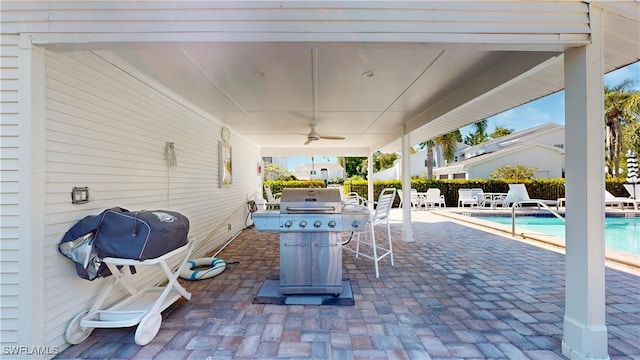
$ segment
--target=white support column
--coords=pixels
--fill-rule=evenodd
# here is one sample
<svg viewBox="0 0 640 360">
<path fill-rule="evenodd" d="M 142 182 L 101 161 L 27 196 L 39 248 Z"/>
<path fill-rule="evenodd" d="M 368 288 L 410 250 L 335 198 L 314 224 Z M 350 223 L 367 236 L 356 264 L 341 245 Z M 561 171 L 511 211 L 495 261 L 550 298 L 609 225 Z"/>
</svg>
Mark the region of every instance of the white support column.
<svg viewBox="0 0 640 360">
<path fill-rule="evenodd" d="M 373 158 L 373 154 L 369 149 L 368 158 L 367 174 L 368 184 L 368 195 L 367 197 L 370 202 L 375 201 L 374 191 L 373 176 L 374 171 L 373 162 L 374 162 Z"/>
<path fill-rule="evenodd" d="M 31 45 L 31 36 L 21 35 L 19 42 L 19 100 L 20 104 L 19 117 L 20 126 L 19 141 L 20 153 L 19 157 L 20 177 L 19 203 L 20 223 L 20 263 L 22 264 L 18 279 L 20 292 L 18 335 L 19 345 L 30 346 L 41 346 L 45 345 L 45 288 L 45 231 L 44 210 L 45 188 L 45 112 L 45 90 L 46 86 L 45 75 L 45 49 Z"/>
<path fill-rule="evenodd" d="M 566 243 L 565 308 L 562 350 L 563 354 L 572 359 L 608 359 L 607 330 L 605 324 L 605 275 L 604 252 L 604 138 L 603 107 L 603 52 L 602 15 L 600 10 L 591 6 L 591 44 L 584 47 L 572 49 L 565 52 L 565 104 L 566 194 Z"/>
<path fill-rule="evenodd" d="M 410 163 L 410 141 L 409 136 L 403 129 L 402 144 L 402 156 L 401 160 L 402 164 L 402 173 L 401 177 L 402 181 L 403 197 L 403 206 L 402 210 L 403 216 L 402 235 L 402 239 L 407 242 L 413 242 L 411 223 L 412 223 L 411 216 L 411 196 L 410 192 L 411 188 Z"/>
</svg>

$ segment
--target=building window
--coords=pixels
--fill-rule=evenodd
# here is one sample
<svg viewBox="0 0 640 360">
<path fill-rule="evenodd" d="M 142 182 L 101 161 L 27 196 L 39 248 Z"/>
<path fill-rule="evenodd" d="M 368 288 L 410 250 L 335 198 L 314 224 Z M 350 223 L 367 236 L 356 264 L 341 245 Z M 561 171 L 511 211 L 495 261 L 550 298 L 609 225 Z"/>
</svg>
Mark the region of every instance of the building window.
<svg viewBox="0 0 640 360">
<path fill-rule="evenodd" d="M 466 179 L 466 174 L 464 173 L 455 173 L 457 174 L 453 174 L 453 179 Z"/>
<path fill-rule="evenodd" d="M 273 157 L 263 157 L 263 162 L 266 163 L 273 163 Z"/>
<path fill-rule="evenodd" d="M 448 179 L 448 175 L 446 174 L 441 174 L 440 176 L 439 174 L 439 179 L 444 180 Z"/>
</svg>

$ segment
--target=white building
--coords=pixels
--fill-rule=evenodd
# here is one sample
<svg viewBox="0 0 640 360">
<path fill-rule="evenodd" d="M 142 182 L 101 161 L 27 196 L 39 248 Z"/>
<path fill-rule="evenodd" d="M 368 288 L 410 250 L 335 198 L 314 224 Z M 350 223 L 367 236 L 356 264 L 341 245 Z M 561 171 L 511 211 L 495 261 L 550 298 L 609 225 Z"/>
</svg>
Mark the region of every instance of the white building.
<svg viewBox="0 0 640 360">
<path fill-rule="evenodd" d="M 306 163 L 294 167 L 292 174 L 294 176 L 299 180 L 325 180 L 330 181 L 336 179 L 344 179 L 344 169 L 338 163 Z"/>
<path fill-rule="evenodd" d="M 553 123 L 549 123 L 520 131 L 477 145 L 464 148 L 456 153 L 457 160 L 446 166 L 433 169 L 434 177 L 438 179 L 488 179 L 491 172 L 502 166 L 513 166 L 517 164 L 531 168 L 535 168 L 535 178 L 562 178 L 564 173 L 564 139 L 565 135 L 564 126 Z"/>
<path fill-rule="evenodd" d="M 564 174 L 564 126 L 553 123 L 549 123 L 520 131 L 473 146 L 459 143 L 453 163 L 443 166 L 434 166 L 433 171 L 435 179 L 488 179 L 490 173 L 499 167 L 507 165 L 512 166 L 518 164 L 535 169 L 535 178 L 561 178 Z M 411 154 L 411 176 L 427 177 L 427 150 Z M 399 179 L 402 172 L 400 159 L 393 167 L 374 174 L 374 180 L 382 180 Z M 446 164 L 437 145 L 434 149 L 435 164 Z"/>
</svg>

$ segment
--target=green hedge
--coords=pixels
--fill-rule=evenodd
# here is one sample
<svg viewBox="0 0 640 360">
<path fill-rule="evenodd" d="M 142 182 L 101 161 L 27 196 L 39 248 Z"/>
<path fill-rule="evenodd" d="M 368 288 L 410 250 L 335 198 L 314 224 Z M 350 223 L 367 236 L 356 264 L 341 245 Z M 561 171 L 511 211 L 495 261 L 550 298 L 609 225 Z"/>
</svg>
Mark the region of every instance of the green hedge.
<svg viewBox="0 0 640 360">
<path fill-rule="evenodd" d="M 440 189 L 441 193 L 445 198 L 447 206 L 457 207 L 458 191 L 461 188 L 482 188 L 484 192 L 501 192 L 506 193 L 509 188 L 508 184 L 515 182 L 500 180 L 487 180 L 483 179 L 467 180 L 428 180 L 423 178 L 411 179 L 411 188 L 418 190 L 420 192 L 425 192 L 430 188 L 436 188 Z M 537 179 L 529 181 L 519 182 L 524 183 L 531 198 L 554 200 L 561 197 L 565 197 L 565 179 Z M 344 185 L 345 192 L 354 191 L 364 198 L 368 196 L 367 180 L 346 181 Z M 623 186 L 624 180 L 613 180 L 607 179 L 605 185 L 607 190 L 616 196 L 628 196 Z M 384 188 L 391 187 L 398 189 L 402 189 L 402 185 L 400 180 L 374 181 L 374 200 Z M 393 205 L 398 207 L 399 201 L 399 197 L 397 197 Z"/>
<path fill-rule="evenodd" d="M 324 187 L 325 185 L 323 180 L 275 180 L 271 181 L 264 181 L 264 185 L 269 185 L 273 194 L 281 193 L 283 188 L 299 188 L 320 187 Z M 263 188 L 263 198 L 267 199 L 266 193 L 265 193 Z"/>
<path fill-rule="evenodd" d="M 470 180 L 428 180 L 424 178 L 416 178 L 411 180 L 411 188 L 425 193 L 429 188 L 439 188 L 445 198 L 447 206 L 453 207 L 457 206 L 458 188 L 481 188 L 486 192 L 501 192 L 506 193 L 509 189 L 508 184 L 513 182 L 501 180 L 486 180 L 482 179 Z M 555 200 L 561 197 L 565 197 L 565 179 L 537 179 L 519 183 L 524 183 L 531 198 Z M 270 185 L 274 194 L 282 191 L 286 187 L 323 187 L 324 183 L 319 180 L 311 181 L 264 181 Z M 343 193 L 356 192 L 361 196 L 368 199 L 368 180 L 354 180 L 343 183 Z M 607 179 L 605 184 L 607 190 L 616 196 L 628 197 L 623 185 L 625 180 L 619 179 Z M 384 188 L 392 187 L 398 189 L 402 189 L 401 180 L 380 180 L 374 182 L 374 200 Z M 399 197 L 395 196 L 394 206 L 399 206 Z"/>
</svg>

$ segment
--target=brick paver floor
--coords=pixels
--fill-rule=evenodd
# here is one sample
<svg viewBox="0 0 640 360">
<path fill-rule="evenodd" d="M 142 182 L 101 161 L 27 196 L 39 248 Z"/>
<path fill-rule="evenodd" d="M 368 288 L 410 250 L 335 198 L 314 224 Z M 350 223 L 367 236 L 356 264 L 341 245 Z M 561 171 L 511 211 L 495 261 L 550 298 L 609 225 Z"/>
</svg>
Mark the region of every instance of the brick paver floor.
<svg viewBox="0 0 640 360">
<path fill-rule="evenodd" d="M 278 277 L 279 265 L 278 234 L 247 229 L 217 256 L 229 262 L 240 261 L 215 278 L 190 282 L 180 280 L 193 295 L 191 300 L 179 303 L 164 312 L 160 331 L 151 343 L 142 347 L 134 343 L 135 328 L 97 329 L 82 343 L 68 348 L 56 357 L 60 359 L 272 359 L 277 358 L 302 359 L 563 359 L 561 352 L 562 326 L 564 310 L 564 256 L 559 253 L 458 224 L 436 216 L 418 215 L 425 219 L 413 223 L 414 243 L 402 242 L 400 223 L 391 224 L 394 243 L 395 267 L 385 260 L 380 263 L 380 279 L 375 278 L 373 263 L 347 252 L 343 253 L 344 277 L 350 279 L 356 306 L 256 305 L 251 302 L 266 279 Z M 640 359 L 640 276 L 607 268 L 606 279 L 607 323 L 609 338 L 609 354 L 612 359 Z"/>
</svg>

